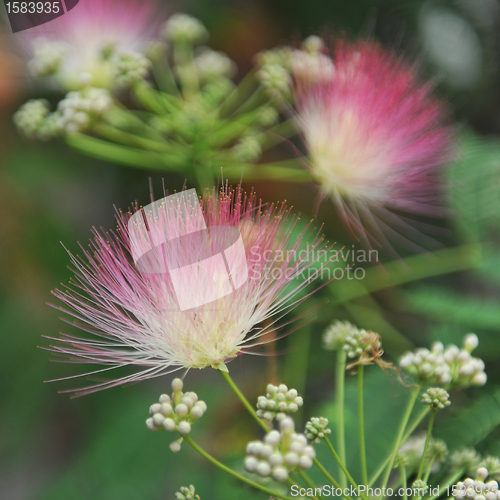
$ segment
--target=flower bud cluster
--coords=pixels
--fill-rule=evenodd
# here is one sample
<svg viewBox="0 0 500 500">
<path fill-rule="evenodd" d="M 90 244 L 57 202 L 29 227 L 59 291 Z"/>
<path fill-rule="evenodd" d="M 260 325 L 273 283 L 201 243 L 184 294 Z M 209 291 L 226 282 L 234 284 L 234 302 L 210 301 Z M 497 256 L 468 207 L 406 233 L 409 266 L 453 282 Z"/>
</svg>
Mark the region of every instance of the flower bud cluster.
<svg viewBox="0 0 500 500">
<path fill-rule="evenodd" d="M 235 76 L 237 72 L 237 66 L 225 53 L 206 48 L 197 55 L 194 59 L 194 63 L 201 81 L 207 81 L 220 78 L 231 78 Z"/>
<path fill-rule="evenodd" d="M 27 137 L 31 139 L 39 139 L 44 140 L 51 137 L 50 129 L 48 126 L 47 119 L 50 114 L 49 102 L 44 99 L 34 99 L 36 100 L 31 100 L 22 105 L 14 115 L 14 122 L 20 132 Z"/>
<path fill-rule="evenodd" d="M 478 468 L 480 464 L 481 458 L 477 451 L 472 448 L 463 448 L 465 449 L 458 450 L 454 452 L 450 455 L 450 468 L 454 471 L 459 471 L 464 470 L 470 473 Z"/>
<path fill-rule="evenodd" d="M 418 434 L 409 438 L 400 448 L 397 455 L 395 463 L 395 467 L 399 467 L 400 465 L 404 465 L 409 473 L 416 470 L 420 463 L 425 446 L 426 436 L 425 434 Z M 440 470 L 440 464 L 444 462 L 448 455 L 448 449 L 444 441 L 437 439 L 431 439 L 427 453 L 426 462 L 432 461 L 432 466 L 431 471 L 434 473 Z"/>
<path fill-rule="evenodd" d="M 64 43 L 60 41 L 52 41 L 43 37 L 39 37 L 33 40 L 32 45 L 34 53 L 33 57 L 28 63 L 28 69 L 32 76 L 39 77 L 50 76 L 56 74 L 68 51 L 68 46 Z"/>
<path fill-rule="evenodd" d="M 420 496 L 424 496 L 427 494 L 429 487 L 425 480 L 415 480 L 412 486 L 413 491 L 417 490 L 418 495 Z"/>
<path fill-rule="evenodd" d="M 320 52 L 310 52 L 302 50 L 294 50 L 291 56 L 291 66 L 292 72 L 295 78 L 299 79 L 303 82 L 316 83 L 327 82 L 332 79 L 334 72 L 334 66 L 332 58 Z"/>
<path fill-rule="evenodd" d="M 179 493 L 178 491 L 175 495 L 175 499 L 178 500 L 194 500 L 196 499 L 195 494 L 195 489 L 193 485 L 188 486 L 190 487 L 181 487 Z"/>
<path fill-rule="evenodd" d="M 95 121 L 104 115 L 113 106 L 113 99 L 110 93 L 105 89 L 89 87 L 81 91 L 69 92 L 64 99 L 59 102 L 57 113 L 58 123 L 61 129 L 69 133 L 82 132 L 89 129 Z"/>
<path fill-rule="evenodd" d="M 173 393 L 171 397 L 166 394 L 161 395 L 158 402 L 152 405 L 149 410 L 150 416 L 145 423 L 148 429 L 153 431 L 161 429 L 171 432 L 177 432 L 182 436 L 189 434 L 193 423 L 204 415 L 207 409 L 205 402 L 198 400 L 198 396 L 193 392 L 182 393 L 183 381 L 177 378 L 172 381 Z M 181 439 L 171 444 L 171 450 L 175 452 L 180 450 Z"/>
<path fill-rule="evenodd" d="M 236 161 L 247 162 L 251 162 L 255 161 L 259 159 L 262 153 L 262 149 L 260 143 L 256 137 L 252 135 L 246 135 L 239 140 L 232 149 L 233 156 Z"/>
<path fill-rule="evenodd" d="M 204 25 L 197 19 L 186 14 L 180 13 L 176 13 L 170 17 L 163 27 L 162 32 L 163 37 L 168 41 L 175 42 L 195 44 L 202 43 L 208 40 L 209 35 Z"/>
<path fill-rule="evenodd" d="M 488 470 L 489 473 L 488 477 L 491 479 L 500 480 L 500 458 L 492 456 L 487 456 L 479 463 L 479 467 L 482 467 Z"/>
<path fill-rule="evenodd" d="M 291 418 L 287 417 L 280 422 L 280 431 L 276 430 L 270 431 L 265 437 L 263 441 L 256 441 L 250 442 L 247 446 L 247 456 L 244 462 L 245 467 L 248 472 L 256 473 L 262 477 L 272 477 L 275 481 L 282 482 L 286 481 L 291 473 L 301 470 L 306 470 L 312 467 L 316 453 L 312 446 L 308 445 L 306 436 L 302 434 L 298 434 L 294 432 L 294 424 Z"/>
<path fill-rule="evenodd" d="M 276 386 L 269 384 L 266 389 L 267 393 L 266 396 L 259 396 L 257 403 L 257 414 L 260 418 L 272 421 L 275 417 L 277 421 L 281 421 L 286 418 L 287 414 L 294 413 L 303 405 L 303 401 L 302 397 L 298 396 L 298 392 L 294 389 L 289 390 L 287 386 L 283 384 Z"/>
<path fill-rule="evenodd" d="M 117 54 L 112 58 L 113 68 L 117 84 L 120 86 L 128 86 L 145 79 L 148 75 L 151 65 L 149 59 L 143 54 L 139 52 L 126 52 Z"/>
<path fill-rule="evenodd" d="M 339 321 L 337 320 L 328 327 L 323 334 L 322 340 L 324 349 L 332 351 L 338 351 L 344 348 L 347 336 L 352 336 L 352 334 L 358 329 L 348 321 Z"/>
<path fill-rule="evenodd" d="M 329 422 L 328 418 L 320 417 L 314 417 L 309 421 L 307 422 L 305 428 L 305 434 L 310 443 L 319 444 L 327 435 L 331 434 L 331 429 L 327 429 Z"/>
<path fill-rule="evenodd" d="M 279 113 L 273 106 L 268 106 L 261 109 L 259 113 L 259 124 L 265 127 L 269 127 L 273 125 L 278 122 L 279 118 Z"/>
<path fill-rule="evenodd" d="M 258 58 L 261 68 L 257 76 L 266 90 L 275 98 L 280 95 L 288 97 L 292 83 L 292 76 L 304 83 L 316 83 L 327 82 L 333 77 L 335 70 L 332 58 L 323 53 L 325 47 L 322 38 L 315 36 L 311 36 L 304 40 L 301 49 L 293 49 L 289 47 L 281 47 L 268 51 L 259 54 Z"/>
<path fill-rule="evenodd" d="M 375 353 L 378 353 L 381 349 L 382 345 L 380 340 L 380 336 L 374 332 L 361 329 L 354 329 L 345 339 L 344 349 L 349 359 L 359 358 L 361 364 L 365 364 L 365 362 L 370 362 L 373 358 Z"/>
<path fill-rule="evenodd" d="M 488 477 L 489 471 L 483 467 L 479 467 L 476 472 L 476 480 L 468 478 L 463 481 L 460 481 L 453 486 L 453 496 L 458 499 L 483 500 L 496 500 L 500 499 L 499 485 L 496 480 L 491 480 L 485 483 L 484 480 Z"/>
<path fill-rule="evenodd" d="M 422 403 L 429 405 L 433 410 L 442 409 L 451 404 L 449 400 L 449 393 L 445 390 L 441 388 L 429 388 L 422 396 Z"/>
<path fill-rule="evenodd" d="M 484 371 L 485 364 L 481 359 L 471 356 L 471 352 L 479 344 L 476 334 L 468 334 L 464 340 L 464 346 L 461 350 L 455 345 L 450 345 L 445 348 L 441 342 L 437 342 L 432 345 L 431 350 L 424 348 L 420 348 L 415 351 L 404 354 L 400 361 L 400 366 L 419 378 L 422 382 L 437 383 L 465 388 L 474 385 L 482 386 L 486 383 L 487 377 Z"/>
<path fill-rule="evenodd" d="M 288 70 L 280 64 L 265 64 L 257 71 L 256 75 L 262 85 L 271 98 L 276 99 L 289 96 L 291 93 L 291 85 L 292 81 Z"/>
</svg>

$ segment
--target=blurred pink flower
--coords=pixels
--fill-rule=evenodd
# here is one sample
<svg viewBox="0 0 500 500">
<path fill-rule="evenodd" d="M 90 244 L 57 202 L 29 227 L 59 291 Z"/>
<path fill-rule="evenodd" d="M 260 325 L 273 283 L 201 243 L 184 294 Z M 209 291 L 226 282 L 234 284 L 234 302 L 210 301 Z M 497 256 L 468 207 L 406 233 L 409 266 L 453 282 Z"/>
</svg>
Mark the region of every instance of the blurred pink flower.
<svg viewBox="0 0 500 500">
<path fill-rule="evenodd" d="M 347 223 L 357 234 L 366 237 L 368 229 L 380 237 L 389 230 L 390 225 L 405 225 L 385 208 L 390 208 L 428 216 L 439 215 L 442 167 L 450 157 L 451 129 L 445 125 L 446 115 L 444 106 L 430 95 L 431 85 L 420 85 L 414 69 L 374 42 L 362 41 L 351 43 L 340 41 L 336 44 L 333 54 L 334 71 L 329 81 L 313 81 L 295 73 L 298 120 L 309 154 L 312 173 L 319 185 L 323 195 L 332 199 Z"/>
<path fill-rule="evenodd" d="M 118 231 L 100 235 L 96 230 L 90 250 L 84 252 L 85 258 L 70 255 L 76 274 L 69 290 L 52 292 L 68 307 L 58 308 L 74 317 L 76 326 L 93 335 L 80 338 L 62 333 L 58 345 L 48 348 L 70 362 L 107 365 L 109 367 L 77 376 L 91 375 L 120 367 L 133 366 L 145 368 L 137 373 L 72 391 L 80 395 L 132 381 L 138 381 L 163 375 L 179 369 L 212 367 L 226 371 L 225 362 L 268 341 L 262 337 L 276 329 L 276 321 L 305 297 L 296 295 L 321 273 L 322 266 L 315 263 L 327 249 L 323 237 L 305 230 L 292 239 L 292 234 L 297 220 L 284 205 L 264 207 L 253 192 L 248 196 L 239 189 L 226 188 L 218 193 L 207 191 L 200 202 L 207 227 L 234 227 L 241 231 L 249 277 L 244 284 L 231 293 L 213 302 L 184 311 L 180 310 L 170 272 L 139 272 L 131 257 L 132 251 L 128 223 L 133 213 L 118 213 Z M 185 285 L 193 288 L 193 294 L 219 286 L 215 270 L 203 277 L 193 272 L 184 273 Z M 164 247 L 169 261 L 183 261 L 196 254 L 196 237 L 186 246 Z M 142 210 L 136 205 L 133 212 Z M 257 327 L 267 319 L 265 326 Z M 160 208 L 158 217 L 163 218 Z"/>
<path fill-rule="evenodd" d="M 30 55 L 29 68 L 32 76 L 54 76 L 59 84 L 66 90 L 75 90 L 90 85 L 96 87 L 111 88 L 114 78 L 111 60 L 114 54 L 123 55 L 140 52 L 155 34 L 158 27 L 158 4 L 153 0 L 84 0 L 66 14 L 50 22 L 31 29 L 18 36 L 29 48 Z"/>
</svg>

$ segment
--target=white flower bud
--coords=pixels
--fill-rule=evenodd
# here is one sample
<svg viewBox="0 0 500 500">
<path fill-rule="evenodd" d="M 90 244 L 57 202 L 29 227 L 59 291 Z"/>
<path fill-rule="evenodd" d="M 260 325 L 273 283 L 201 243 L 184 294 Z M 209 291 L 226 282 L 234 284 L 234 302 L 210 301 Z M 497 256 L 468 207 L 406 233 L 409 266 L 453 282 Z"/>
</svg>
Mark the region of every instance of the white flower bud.
<svg viewBox="0 0 500 500">
<path fill-rule="evenodd" d="M 284 457 L 284 461 L 288 467 L 292 468 L 298 465 L 300 460 L 299 456 L 297 453 L 289 452 Z"/>
<path fill-rule="evenodd" d="M 486 468 L 482 467 L 481 467 L 477 469 L 476 474 L 477 479 L 482 480 L 480 481 L 485 480 L 488 475 L 488 471 Z"/>
<path fill-rule="evenodd" d="M 181 379 L 180 378 L 176 378 L 172 381 L 171 386 L 173 391 L 176 392 L 181 391 L 183 387 L 183 383 Z"/>
<path fill-rule="evenodd" d="M 422 365 L 421 370 L 422 374 L 427 375 L 431 374 L 433 370 L 432 366 L 431 364 L 426 362 Z"/>
<path fill-rule="evenodd" d="M 472 381 L 474 385 L 482 386 L 486 384 L 487 380 L 487 376 L 486 373 L 482 372 L 479 372 L 481 373 L 477 373 L 473 378 Z"/>
<path fill-rule="evenodd" d="M 153 431 L 157 430 L 157 428 L 155 426 L 152 418 L 148 418 L 146 421 L 146 425 L 148 429 L 148 430 Z"/>
<path fill-rule="evenodd" d="M 280 428 L 282 432 L 293 432 L 294 430 L 294 423 L 292 419 L 288 417 L 287 416 L 280 424 Z"/>
<path fill-rule="evenodd" d="M 271 469 L 269 463 L 262 461 L 258 464 L 256 471 L 256 473 L 262 477 L 266 477 L 270 475 Z"/>
<path fill-rule="evenodd" d="M 160 408 L 160 411 L 162 415 L 167 416 L 171 415 L 173 413 L 173 409 L 171 404 L 169 403 L 163 403 Z"/>
<path fill-rule="evenodd" d="M 184 421 L 183 421 L 179 423 L 178 428 L 178 432 L 182 435 L 186 435 L 190 433 L 191 431 L 191 426 L 188 422 Z"/>
<path fill-rule="evenodd" d="M 300 459 L 300 461 L 299 465 L 302 470 L 306 470 L 311 468 L 313 464 L 313 462 L 311 458 L 305 455 L 303 455 Z"/>
<path fill-rule="evenodd" d="M 181 403 L 175 407 L 175 412 L 179 417 L 183 417 L 187 416 L 188 412 L 189 411 L 187 406 L 186 405 Z"/>
<path fill-rule="evenodd" d="M 278 412 L 285 412 L 288 408 L 288 406 L 286 402 L 282 402 L 277 405 Z"/>
<path fill-rule="evenodd" d="M 178 439 L 177 441 L 173 441 L 169 446 L 170 450 L 174 453 L 175 453 L 179 452 L 181 448 L 181 444 Z"/>
<path fill-rule="evenodd" d="M 162 425 L 165 430 L 171 432 L 176 430 L 176 424 L 174 420 L 170 418 L 166 418 L 163 422 L 163 424 Z"/>
<path fill-rule="evenodd" d="M 188 409 L 191 409 L 193 407 L 194 403 L 192 399 L 188 396 L 184 395 L 181 399 L 181 403 L 185 405 Z"/>
<path fill-rule="evenodd" d="M 195 419 L 198 419 L 202 417 L 204 413 L 203 408 L 200 406 L 196 405 L 191 409 L 190 413 L 191 417 Z"/>
<path fill-rule="evenodd" d="M 321 52 L 324 46 L 323 40 L 319 37 L 315 35 L 310 35 L 312 36 L 307 37 L 302 43 L 303 48 L 308 52 L 310 53 L 314 53 Z"/>
<path fill-rule="evenodd" d="M 264 439 L 266 443 L 272 446 L 273 446 L 277 445 L 280 441 L 281 437 L 279 431 L 275 430 L 273 430 L 267 434 Z"/>
<path fill-rule="evenodd" d="M 464 340 L 464 347 L 468 352 L 472 352 L 478 346 L 479 342 L 479 340 L 476 334 L 471 333 L 467 335 L 466 336 Z"/>
<path fill-rule="evenodd" d="M 188 15 L 181 13 L 176 13 L 165 23 L 162 34 L 166 40 L 176 42 L 201 43 L 208 39 L 208 33 L 204 25 L 198 20 Z"/>
<path fill-rule="evenodd" d="M 288 478 L 288 472 L 286 468 L 281 466 L 279 466 L 273 469 L 272 475 L 273 479 L 278 482 L 283 482 L 287 480 Z"/>
<path fill-rule="evenodd" d="M 282 455 L 278 452 L 274 453 L 269 457 L 269 462 L 273 467 L 281 465 L 283 463 L 283 459 Z"/>
<path fill-rule="evenodd" d="M 162 404 L 166 403 L 170 403 L 171 399 L 169 398 L 171 397 L 166 394 L 162 394 L 159 399 L 159 403 Z"/>
<path fill-rule="evenodd" d="M 156 427 L 160 427 L 162 425 L 165 418 L 161 413 L 155 413 L 157 414 L 153 415 L 153 422 Z"/>
<path fill-rule="evenodd" d="M 291 443 L 290 448 L 291 451 L 297 453 L 297 454 L 301 454 L 303 451 L 305 447 L 305 444 L 297 441 L 295 441 Z"/>
<path fill-rule="evenodd" d="M 248 472 L 254 472 L 258 469 L 257 468 L 259 462 L 256 458 L 251 456 L 247 456 L 244 460 L 244 464 L 245 468 Z"/>
<path fill-rule="evenodd" d="M 278 391 L 278 388 L 275 386 L 269 383 L 266 389 L 267 393 L 271 396 L 275 395 Z"/>
<path fill-rule="evenodd" d="M 498 491 L 499 490 L 499 486 L 497 481 L 492 480 L 492 481 L 487 482 L 485 485 L 489 491 L 494 492 Z"/>
<path fill-rule="evenodd" d="M 403 368 L 404 369 L 409 367 L 412 363 L 413 359 L 413 354 L 411 353 L 407 353 L 401 358 L 399 363 L 402 369 Z"/>
<path fill-rule="evenodd" d="M 158 403 L 156 403 L 151 406 L 149 410 L 149 414 L 152 416 L 157 413 L 160 412 L 161 408 L 161 405 Z"/>
<path fill-rule="evenodd" d="M 267 444 L 263 446 L 260 452 L 260 456 L 267 459 L 272 455 L 273 451 L 274 451 L 272 446 L 268 444 Z"/>
</svg>

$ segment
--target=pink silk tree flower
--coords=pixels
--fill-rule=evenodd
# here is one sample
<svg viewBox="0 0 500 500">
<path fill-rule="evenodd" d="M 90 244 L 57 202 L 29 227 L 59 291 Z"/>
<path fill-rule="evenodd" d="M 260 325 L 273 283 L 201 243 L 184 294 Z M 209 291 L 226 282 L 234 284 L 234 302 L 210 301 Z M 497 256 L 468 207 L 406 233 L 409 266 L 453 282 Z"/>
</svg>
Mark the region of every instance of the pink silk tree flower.
<svg viewBox="0 0 500 500">
<path fill-rule="evenodd" d="M 159 25 L 155 17 L 158 13 L 158 4 L 153 0 L 86 0 L 81 2 L 66 14 L 46 24 L 38 26 L 20 34 L 21 40 L 28 48 L 31 59 L 27 65 L 31 75 L 36 77 L 51 76 L 65 90 L 78 90 L 87 86 L 111 89 L 115 84 L 116 58 L 125 57 L 134 60 L 139 67 L 147 63 L 141 52 L 153 37 Z"/>
<path fill-rule="evenodd" d="M 447 115 L 444 105 L 431 96 L 431 85 L 420 85 L 415 70 L 392 53 L 371 40 L 351 43 L 339 40 L 334 49 L 332 57 L 334 69 L 330 79 L 313 82 L 295 73 L 298 121 L 308 152 L 312 174 L 319 186 L 323 196 L 331 198 L 349 227 L 358 234 L 370 237 L 369 230 L 384 238 L 382 233 L 389 231 L 392 224 L 401 227 L 406 224 L 387 209 L 394 209 L 419 215 L 438 216 L 443 212 L 439 209 L 443 166 L 450 158 L 452 131 L 446 124 Z"/>
<path fill-rule="evenodd" d="M 276 321 L 308 295 L 299 293 L 322 272 L 326 255 L 330 250 L 322 236 L 306 228 L 300 234 L 292 236 L 297 220 L 284 205 L 263 206 L 253 193 L 246 195 L 240 189 L 224 188 L 195 199 L 203 214 L 202 225 L 190 227 L 190 238 L 182 246 L 169 243 L 153 246 L 155 252 L 146 254 L 152 246 L 131 234 L 130 220 L 139 212 L 146 210 L 136 206 L 127 213 L 118 212 L 118 231 L 101 234 L 95 230 L 90 250 L 84 250 L 84 257 L 70 255 L 76 276 L 66 291 L 57 290 L 52 293 L 65 304 L 59 309 L 73 317 L 75 325 L 90 335 L 80 337 L 62 334 L 58 344 L 49 348 L 65 361 L 105 365 L 103 369 L 88 372 L 78 376 L 92 375 L 121 367 L 143 367 L 136 373 L 69 392 L 81 395 L 124 383 L 156 377 L 181 369 L 213 367 L 227 372 L 226 362 L 265 343 L 265 335 L 276 329 Z M 232 273 L 232 283 L 238 282 L 233 291 L 212 302 L 181 310 L 179 297 L 171 265 L 176 262 L 181 272 L 183 290 L 191 290 L 195 298 L 205 291 L 214 295 L 223 284 L 213 261 L 199 254 L 205 225 L 208 229 L 210 244 L 214 255 L 226 246 L 219 236 L 222 229 L 236 229 L 243 242 L 243 259 L 248 271 L 246 281 Z M 162 227 L 168 232 L 170 228 L 161 204 L 147 224 L 153 242 L 159 233 L 152 225 L 165 223 Z M 168 270 L 155 268 L 154 259 L 164 257 Z M 132 255 L 148 254 L 147 260 L 135 264 Z M 189 260 L 203 263 L 197 270 L 187 265 Z M 226 253 L 227 260 L 235 259 Z"/>
</svg>

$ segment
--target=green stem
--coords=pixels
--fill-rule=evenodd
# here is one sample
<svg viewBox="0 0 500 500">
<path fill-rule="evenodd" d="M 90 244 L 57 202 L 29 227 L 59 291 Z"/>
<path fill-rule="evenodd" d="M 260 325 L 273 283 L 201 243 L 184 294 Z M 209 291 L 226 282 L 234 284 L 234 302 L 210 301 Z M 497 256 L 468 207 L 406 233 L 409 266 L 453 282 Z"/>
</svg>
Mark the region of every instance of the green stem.
<svg viewBox="0 0 500 500">
<path fill-rule="evenodd" d="M 391 455 L 382 483 L 382 488 L 386 487 L 389 480 L 390 475 L 392 471 L 393 465 L 401 444 L 408 421 L 410 417 L 416 401 L 420 392 L 421 386 L 420 384 L 415 388 L 414 388 L 409 400 L 408 404 L 399 428 Z"/>
<path fill-rule="evenodd" d="M 408 500 L 408 497 L 406 489 L 407 489 L 407 483 L 406 468 L 403 466 L 401 466 L 401 473 L 402 485 L 404 488 L 404 496 L 403 500 Z"/>
<path fill-rule="evenodd" d="M 79 133 L 74 133 L 70 134 L 66 134 L 64 138 L 67 144 L 74 149 L 88 156 L 111 162 L 143 169 L 152 169 L 164 171 L 174 170 L 164 156 L 164 155 L 157 153 L 128 147 L 115 144 L 96 138 Z"/>
<path fill-rule="evenodd" d="M 291 183 L 304 183 L 310 181 L 308 171 L 299 169 L 282 167 L 274 165 L 265 164 L 263 165 L 252 165 L 245 167 L 228 165 L 223 167 L 223 174 L 225 178 L 238 181 L 243 176 L 244 181 L 260 180 L 271 181 L 279 181 Z"/>
<path fill-rule="evenodd" d="M 342 471 L 342 464 L 346 464 L 345 432 L 344 418 L 345 380 L 346 352 L 342 349 L 337 352 L 335 384 L 336 391 L 336 402 L 335 406 L 337 413 L 337 445 L 339 452 L 339 465 Z M 340 474 L 340 482 L 344 488 L 347 484 L 347 478 L 344 474 Z"/>
<path fill-rule="evenodd" d="M 341 459 L 334 448 L 329 439 L 325 435 L 324 439 L 327 445 L 334 456 L 335 459 L 340 467 L 344 477 L 346 477 L 350 483 L 354 488 L 358 489 L 358 486 L 346 468 L 345 463 L 341 461 Z M 359 495 L 364 500 L 368 500 L 365 494 L 360 492 Z M 365 484 L 367 483 L 362 483 Z"/>
<path fill-rule="evenodd" d="M 285 365 L 283 371 L 284 379 L 290 387 L 295 388 L 300 395 L 305 393 L 306 380 L 308 372 L 309 356 L 310 347 L 312 332 L 312 326 L 309 324 L 303 327 L 298 335 L 290 335 L 286 340 L 286 349 L 289 353 L 284 360 Z M 302 414 L 302 406 L 295 415 L 296 422 L 301 422 Z"/>
<path fill-rule="evenodd" d="M 341 488 L 344 493 L 344 488 L 333 478 L 318 460 L 319 459 L 315 458 L 314 463 L 316 466 L 324 475 L 331 483 L 336 488 Z M 347 500 L 352 500 L 352 498 L 348 495 L 343 494 L 342 496 Z"/>
<path fill-rule="evenodd" d="M 229 373 L 222 370 L 218 370 L 219 372 L 226 381 L 231 388 L 252 416 L 263 429 L 267 432 L 270 430 L 263 420 L 258 417 L 253 407 L 245 397 L 236 385 L 230 376 Z"/>
<path fill-rule="evenodd" d="M 307 485 L 312 488 L 314 488 L 316 487 L 314 483 L 310 478 L 305 471 L 301 470 L 300 472 L 299 470 L 299 474 Z"/>
<path fill-rule="evenodd" d="M 104 138 L 126 146 L 132 145 L 147 151 L 151 151 L 160 153 L 175 154 L 174 148 L 178 149 L 177 145 L 171 145 L 165 140 L 162 142 L 138 136 L 138 135 L 123 131 L 109 125 L 103 124 L 98 124 L 94 129 L 95 133 L 100 135 Z"/>
<path fill-rule="evenodd" d="M 433 456 L 430 461 L 425 474 L 424 475 L 423 479 L 427 484 L 435 460 Z"/>
<path fill-rule="evenodd" d="M 364 421 L 363 386 L 363 382 L 364 366 L 359 364 L 358 371 L 358 422 L 359 438 L 360 452 L 361 468 L 362 484 L 367 485 L 368 483 L 366 457 L 365 436 Z"/>
<path fill-rule="evenodd" d="M 426 406 L 425 408 L 408 428 L 403 437 L 402 443 L 406 442 L 411 435 L 422 421 L 430 410 L 430 406 Z M 369 485 L 372 486 L 385 469 L 389 462 L 392 456 L 391 452 L 386 458 L 382 464 L 379 468 L 374 474 L 369 481 Z"/>
<path fill-rule="evenodd" d="M 417 476 L 417 480 L 422 479 L 426 458 L 432 434 L 432 430 L 435 417 L 437 410 L 433 408 L 430 418 L 427 431 L 426 439 L 422 456 Z"/>
<path fill-rule="evenodd" d="M 189 444 L 192 448 L 209 461 L 213 464 L 237 479 L 269 495 L 274 496 L 283 500 L 291 500 L 291 497 L 287 496 L 275 491 L 265 487 L 239 474 L 223 464 L 210 455 L 193 441 L 193 439 L 188 435 L 183 436 L 185 442 Z"/>
</svg>

